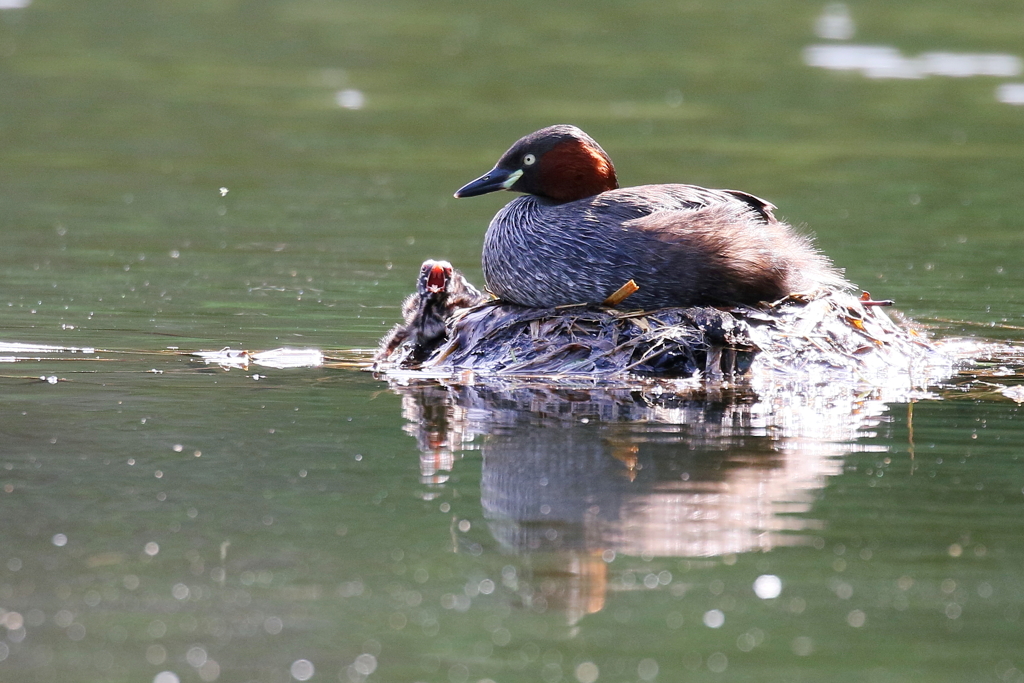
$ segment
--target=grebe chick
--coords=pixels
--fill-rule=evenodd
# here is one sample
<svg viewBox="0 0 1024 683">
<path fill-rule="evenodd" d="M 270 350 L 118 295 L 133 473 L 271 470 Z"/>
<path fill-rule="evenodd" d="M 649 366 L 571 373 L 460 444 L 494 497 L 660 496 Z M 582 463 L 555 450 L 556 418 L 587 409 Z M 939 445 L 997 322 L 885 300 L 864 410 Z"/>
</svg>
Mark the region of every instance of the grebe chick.
<svg viewBox="0 0 1024 683">
<path fill-rule="evenodd" d="M 432 351 L 447 339 L 446 320 L 459 309 L 470 307 L 487 299 L 457 270 L 447 261 L 426 260 L 421 266 L 416 291 L 405 299 L 402 306 L 403 322 L 396 325 L 382 340 L 375 359 L 379 361 L 387 360 L 397 348 L 405 344 L 409 350 L 407 355 L 401 358 L 401 363 L 410 360 L 418 364 L 426 359 Z"/>
</svg>

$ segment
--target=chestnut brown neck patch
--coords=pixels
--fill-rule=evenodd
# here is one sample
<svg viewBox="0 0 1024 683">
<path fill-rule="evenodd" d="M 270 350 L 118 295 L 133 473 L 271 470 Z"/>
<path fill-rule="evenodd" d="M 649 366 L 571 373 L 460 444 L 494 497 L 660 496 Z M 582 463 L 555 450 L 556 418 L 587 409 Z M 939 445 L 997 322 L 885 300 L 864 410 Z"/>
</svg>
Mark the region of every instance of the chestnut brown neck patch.
<svg viewBox="0 0 1024 683">
<path fill-rule="evenodd" d="M 568 140 L 559 143 L 546 152 L 539 161 L 538 176 L 540 194 L 559 202 L 568 202 L 593 196 L 619 187 L 612 162 L 603 151 L 579 140 Z"/>
</svg>

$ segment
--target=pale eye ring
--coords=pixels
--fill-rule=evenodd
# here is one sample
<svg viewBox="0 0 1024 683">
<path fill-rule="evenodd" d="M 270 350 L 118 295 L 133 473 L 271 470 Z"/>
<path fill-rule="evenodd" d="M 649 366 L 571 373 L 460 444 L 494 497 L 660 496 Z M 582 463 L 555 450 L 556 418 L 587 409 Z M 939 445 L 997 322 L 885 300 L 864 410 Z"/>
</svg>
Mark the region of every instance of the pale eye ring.
<svg viewBox="0 0 1024 683">
<path fill-rule="evenodd" d="M 523 158 L 523 164 L 527 166 L 533 165 L 536 161 L 536 157 L 532 154 L 526 154 Z"/>
</svg>

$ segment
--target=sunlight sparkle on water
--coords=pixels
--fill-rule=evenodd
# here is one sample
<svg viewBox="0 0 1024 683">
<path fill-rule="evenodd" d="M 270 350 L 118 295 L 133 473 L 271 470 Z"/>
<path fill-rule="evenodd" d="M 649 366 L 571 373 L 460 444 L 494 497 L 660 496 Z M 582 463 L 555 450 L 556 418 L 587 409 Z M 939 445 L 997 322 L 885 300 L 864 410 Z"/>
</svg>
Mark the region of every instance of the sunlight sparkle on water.
<svg viewBox="0 0 1024 683">
<path fill-rule="evenodd" d="M 358 110 L 363 108 L 365 104 L 365 96 L 360 90 L 354 89 L 345 89 L 336 93 L 335 100 L 338 106 L 347 109 L 354 110 Z"/>
<path fill-rule="evenodd" d="M 840 40 L 846 40 L 853 37 L 856 27 L 846 3 L 837 3 L 827 5 L 820 16 L 816 19 L 814 30 L 819 37 L 827 39 Z"/>
<path fill-rule="evenodd" d="M 8 629 L 8 631 L 16 631 L 22 628 L 24 624 L 24 618 L 19 612 L 13 611 L 9 611 L 0 615 L 0 625 Z"/>
<path fill-rule="evenodd" d="M 219 664 L 215 660 L 209 659 L 198 669 L 198 673 L 201 679 L 206 683 L 211 683 L 219 678 L 220 670 Z"/>
<path fill-rule="evenodd" d="M 187 651 L 186 658 L 187 662 L 194 668 L 198 668 L 204 665 L 208 658 L 206 650 L 199 646 L 194 646 Z"/>
<path fill-rule="evenodd" d="M 638 665 L 638 676 L 641 680 L 648 681 L 653 681 L 657 676 L 659 671 L 659 667 L 655 659 L 649 658 L 645 658 L 640 661 Z"/>
<path fill-rule="evenodd" d="M 265 630 L 268 634 L 275 635 L 280 634 L 283 629 L 283 622 L 279 617 L 273 616 L 266 618 L 263 625 Z"/>
<path fill-rule="evenodd" d="M 593 683 L 599 678 L 599 669 L 597 665 L 592 662 L 587 661 L 578 665 L 575 670 L 575 676 L 579 683 Z"/>
<path fill-rule="evenodd" d="M 962 53 L 943 51 L 928 52 L 915 57 L 906 57 L 896 47 L 881 45 L 819 44 L 806 47 L 803 52 L 803 58 L 806 65 L 833 70 L 857 71 L 869 78 L 921 79 L 930 76 L 965 77 L 977 76 L 1016 77 L 1024 70 L 1024 63 L 1017 55 L 998 53 Z"/>
<path fill-rule="evenodd" d="M 1024 105 L 1024 83 L 1008 83 L 1000 85 L 997 89 L 996 94 L 997 100 L 1003 103 L 1015 105 Z"/>
<path fill-rule="evenodd" d="M 354 683 L 359 683 L 376 670 L 377 666 L 377 661 L 376 656 L 370 653 L 363 653 L 356 657 L 355 661 L 344 670 L 348 679 Z M 340 681 L 345 679 L 339 676 Z"/>
<path fill-rule="evenodd" d="M 155 666 L 162 664 L 166 661 L 167 654 L 166 650 L 162 645 L 154 644 L 147 647 L 145 655 L 146 661 Z"/>
<path fill-rule="evenodd" d="M 798 656 L 809 656 L 813 651 L 813 642 L 811 638 L 804 636 L 798 636 L 792 641 L 791 648 L 794 653 Z"/>
<path fill-rule="evenodd" d="M 294 661 L 290 668 L 290 673 L 295 680 L 304 681 L 310 680 L 315 672 L 314 665 L 309 660 L 303 659 Z"/>
<path fill-rule="evenodd" d="M 753 585 L 753 589 L 756 595 L 762 599 L 771 599 L 779 596 L 782 589 L 782 583 L 780 578 L 774 575 L 766 574 L 757 577 Z"/>
<path fill-rule="evenodd" d="M 725 621 L 725 616 L 722 610 L 716 609 L 707 611 L 703 616 L 703 622 L 707 627 L 716 629 L 722 626 Z"/>
</svg>

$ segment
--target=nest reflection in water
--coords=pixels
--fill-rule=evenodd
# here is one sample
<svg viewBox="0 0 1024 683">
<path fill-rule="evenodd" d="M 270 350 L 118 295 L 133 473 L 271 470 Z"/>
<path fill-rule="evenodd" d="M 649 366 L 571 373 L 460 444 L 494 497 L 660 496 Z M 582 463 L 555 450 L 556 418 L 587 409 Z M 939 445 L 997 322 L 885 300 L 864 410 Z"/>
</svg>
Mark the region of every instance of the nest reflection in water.
<svg viewBox="0 0 1024 683">
<path fill-rule="evenodd" d="M 879 307 L 841 291 L 824 291 L 789 298 L 761 308 L 676 308 L 630 313 L 590 306 L 538 310 L 493 301 L 454 311 L 436 348 L 394 348 L 378 356 L 375 368 L 402 397 L 406 430 L 417 438 L 425 497 L 439 496 L 462 453 L 479 449 L 482 456 L 481 502 L 490 537 L 498 550 L 523 558 L 515 585 L 525 604 L 563 609 L 570 623 L 603 607 L 608 591 L 630 589 L 630 558 L 714 558 L 810 542 L 821 523 L 813 517 L 813 503 L 829 477 L 842 471 L 842 456 L 856 448 L 855 439 L 884 422 L 887 404 L 924 395 L 924 387 L 952 373 L 952 360 L 907 325 L 892 319 Z M 415 339 L 415 321 L 405 321 Z"/>
<path fill-rule="evenodd" d="M 690 380 L 650 380 L 619 386 L 492 380 L 467 384 L 450 381 L 391 381 L 392 389 L 401 396 L 406 430 L 418 440 L 424 496 L 432 499 L 450 485 L 449 476 L 467 451 L 481 452 L 481 504 L 490 539 L 481 546 L 512 555 L 519 574 L 514 586 L 525 605 L 563 611 L 571 625 L 584 615 L 602 609 L 609 591 L 630 589 L 630 573 L 646 564 L 635 558 L 727 558 L 736 554 L 812 542 L 822 523 L 813 516 L 813 503 L 829 477 L 842 472 L 843 455 L 859 447 L 853 440 L 885 422 L 886 402 L 898 397 L 880 390 L 853 391 L 850 384 L 816 384 L 813 393 L 804 386 L 731 387 Z M 465 549 L 465 541 L 456 540 L 454 550 Z"/>
</svg>

